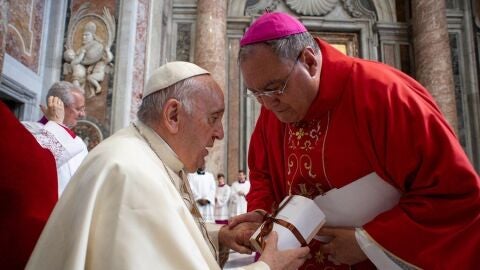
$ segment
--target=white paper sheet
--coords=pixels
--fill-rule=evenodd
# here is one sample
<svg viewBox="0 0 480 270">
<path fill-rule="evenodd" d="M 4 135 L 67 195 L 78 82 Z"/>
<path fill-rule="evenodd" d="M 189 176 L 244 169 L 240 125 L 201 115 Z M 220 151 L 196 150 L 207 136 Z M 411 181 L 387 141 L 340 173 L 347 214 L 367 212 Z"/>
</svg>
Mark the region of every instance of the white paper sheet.
<svg viewBox="0 0 480 270">
<path fill-rule="evenodd" d="M 314 199 L 315 203 L 322 209 L 326 216 L 326 226 L 355 227 L 360 227 L 373 219 L 379 214 L 394 207 L 399 201 L 401 194 L 397 189 L 382 179 L 375 173 L 371 173 L 339 189 L 333 189 L 322 195 L 318 196 Z"/>
</svg>

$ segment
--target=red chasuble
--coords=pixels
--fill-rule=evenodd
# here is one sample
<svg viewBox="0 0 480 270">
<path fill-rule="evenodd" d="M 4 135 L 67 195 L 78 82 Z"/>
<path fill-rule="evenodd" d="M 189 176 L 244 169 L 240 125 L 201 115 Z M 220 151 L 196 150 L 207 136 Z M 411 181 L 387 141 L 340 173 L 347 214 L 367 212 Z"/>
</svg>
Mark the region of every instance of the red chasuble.
<svg viewBox="0 0 480 270">
<path fill-rule="evenodd" d="M 402 262 L 426 269 L 476 269 L 480 263 L 480 180 L 453 132 L 441 114 L 432 97 L 420 84 L 401 72 L 383 64 L 349 57 L 342 54 L 321 40 L 317 40 L 321 49 L 323 60 L 319 92 L 302 123 L 282 124 L 274 114 L 263 107 L 251 139 L 248 159 L 252 188 L 247 197 L 249 211 L 260 208 L 271 212 L 288 193 L 303 195 L 312 198 L 335 187 L 339 188 L 375 171 L 379 176 L 402 192 L 402 196 L 397 206 L 381 214 L 366 224 L 364 228 L 374 241 L 390 255 Z M 313 249 L 313 258 L 304 265 L 304 269 L 332 269 L 324 254 L 320 254 Z M 354 269 L 374 269 L 370 263 L 364 263 Z"/>
<path fill-rule="evenodd" d="M 55 160 L 52 153 L 48 150 L 41 147 L 34 138 L 15 117 L 1 101 L 0 104 L 0 223 L 0 265 L 2 269 L 24 269 L 43 228 L 58 198 L 57 175 Z"/>
</svg>

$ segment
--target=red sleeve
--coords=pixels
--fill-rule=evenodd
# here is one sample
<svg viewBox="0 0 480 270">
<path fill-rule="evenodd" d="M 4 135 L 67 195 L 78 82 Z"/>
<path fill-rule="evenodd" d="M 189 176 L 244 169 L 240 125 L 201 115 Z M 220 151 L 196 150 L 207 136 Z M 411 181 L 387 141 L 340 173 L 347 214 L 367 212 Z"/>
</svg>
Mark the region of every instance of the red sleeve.
<svg viewBox="0 0 480 270">
<path fill-rule="evenodd" d="M 261 112 L 250 141 L 248 157 L 249 175 L 249 179 L 251 183 L 251 189 L 247 196 L 248 206 L 248 212 L 257 209 L 262 209 L 270 213 L 285 196 L 285 190 L 283 160 L 283 143 L 282 139 L 283 133 L 278 131 L 284 130 L 283 126 L 276 118 L 273 114 L 262 108 Z"/>
<path fill-rule="evenodd" d="M 69 128 L 63 125 L 59 125 L 66 130 L 69 135 L 73 138 L 76 138 L 76 136 L 75 132 L 74 132 Z"/>
<path fill-rule="evenodd" d="M 57 175 L 55 161 L 51 152 L 41 147 L 34 138 L 15 117 L 1 101 L 0 104 L 0 162 L 1 166 L 0 174 L 0 264 L 3 269 L 23 269 L 58 198 Z"/>
<path fill-rule="evenodd" d="M 352 80 L 353 85 L 364 85 L 368 91 L 353 93 L 359 132 L 368 157 L 378 174 L 402 190 L 404 194 L 396 207 L 378 216 L 364 227 L 374 240 L 396 256 L 419 267 L 427 269 L 475 269 L 480 263 L 480 180 L 453 132 L 446 122 L 429 94 L 423 87 L 401 72 L 382 66 L 382 70 L 375 71 L 379 66 L 365 66 L 357 65 L 354 74 L 361 74 Z M 356 78 L 369 77 L 365 74 L 385 74 L 385 78 L 377 78 L 367 82 Z"/>
</svg>

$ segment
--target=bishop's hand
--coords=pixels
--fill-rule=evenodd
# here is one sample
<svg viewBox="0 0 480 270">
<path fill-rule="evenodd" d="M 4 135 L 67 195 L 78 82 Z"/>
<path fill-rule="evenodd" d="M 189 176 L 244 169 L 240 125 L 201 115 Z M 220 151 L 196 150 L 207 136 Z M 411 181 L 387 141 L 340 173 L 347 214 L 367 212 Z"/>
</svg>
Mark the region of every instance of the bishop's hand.
<svg viewBox="0 0 480 270">
<path fill-rule="evenodd" d="M 47 107 L 40 105 L 40 107 L 43 113 L 48 120 L 51 121 L 55 122 L 59 124 L 63 124 L 64 117 L 65 115 L 65 111 L 64 104 L 61 99 L 55 96 L 49 96 L 47 102 Z"/>
<path fill-rule="evenodd" d="M 331 237 L 331 240 L 327 243 L 323 244 L 320 248 L 322 252 L 330 255 L 329 258 L 334 262 L 351 265 L 356 264 L 363 261 L 367 259 L 366 255 L 364 253 L 361 249 L 355 237 L 355 228 L 344 228 L 324 227 L 319 230 L 317 234 L 319 236 L 324 236 Z"/>
</svg>

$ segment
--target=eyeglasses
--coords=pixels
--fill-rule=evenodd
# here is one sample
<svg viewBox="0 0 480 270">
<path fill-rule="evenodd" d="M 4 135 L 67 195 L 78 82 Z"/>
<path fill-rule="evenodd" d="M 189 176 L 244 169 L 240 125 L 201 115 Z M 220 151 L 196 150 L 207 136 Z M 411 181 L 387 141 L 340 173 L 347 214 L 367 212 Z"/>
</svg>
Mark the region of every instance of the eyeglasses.
<svg viewBox="0 0 480 270">
<path fill-rule="evenodd" d="M 283 85 L 280 89 L 268 90 L 262 90 L 260 91 L 249 89 L 247 87 L 245 95 L 250 98 L 257 98 L 279 96 L 283 94 L 285 92 L 287 84 L 300 57 L 301 53 L 300 53 L 298 57 L 296 58 L 295 62 L 287 76 Z"/>
<path fill-rule="evenodd" d="M 79 108 L 72 106 L 66 106 L 66 108 L 69 108 L 75 111 L 75 112 L 84 113 L 85 113 L 86 108 L 84 107 L 86 106 L 78 107 Z"/>
</svg>

